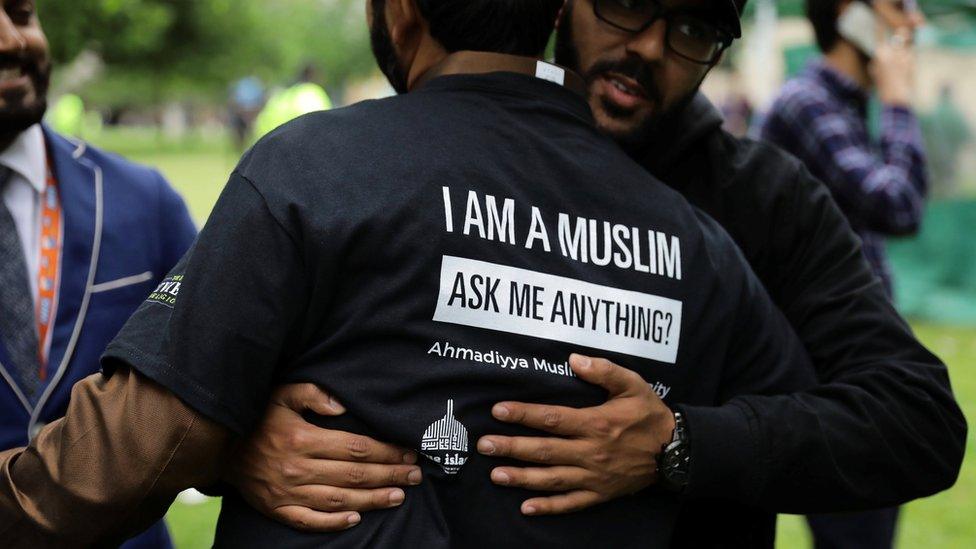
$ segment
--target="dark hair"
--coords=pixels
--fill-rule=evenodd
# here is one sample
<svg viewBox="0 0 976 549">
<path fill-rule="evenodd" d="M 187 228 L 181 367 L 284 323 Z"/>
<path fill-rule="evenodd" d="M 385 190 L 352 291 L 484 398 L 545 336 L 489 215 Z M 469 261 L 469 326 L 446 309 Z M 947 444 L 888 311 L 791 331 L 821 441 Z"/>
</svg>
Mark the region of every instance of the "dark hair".
<svg viewBox="0 0 976 549">
<path fill-rule="evenodd" d="M 428 23 L 431 35 L 449 52 L 468 50 L 531 56 L 539 55 L 544 51 L 555 26 L 555 21 L 564 0 L 416 0 L 419 10 Z"/>
<path fill-rule="evenodd" d="M 837 24 L 839 7 L 843 0 L 806 0 L 806 15 L 813 27 L 818 45 L 822 52 L 827 53 L 833 48 L 840 38 Z"/>
</svg>

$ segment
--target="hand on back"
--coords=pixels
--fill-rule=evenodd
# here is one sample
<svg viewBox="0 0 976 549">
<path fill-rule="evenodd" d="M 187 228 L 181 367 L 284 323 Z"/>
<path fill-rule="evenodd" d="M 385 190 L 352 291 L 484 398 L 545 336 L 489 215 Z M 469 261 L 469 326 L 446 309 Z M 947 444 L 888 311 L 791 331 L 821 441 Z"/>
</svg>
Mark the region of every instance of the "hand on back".
<svg viewBox="0 0 976 549">
<path fill-rule="evenodd" d="M 498 420 L 538 429 L 541 437 L 484 436 L 478 443 L 478 452 L 491 457 L 507 457 L 534 464 L 530 467 L 498 467 L 487 480 L 500 485 L 554 493 L 525 501 L 520 511 L 530 515 L 562 514 L 578 511 L 641 490 L 657 481 L 656 458 L 664 444 L 670 442 L 674 427 L 674 414 L 638 374 L 605 360 L 574 355 L 569 362 L 580 379 L 607 389 L 609 401 L 598 407 L 579 409 L 510 402 L 497 404 L 491 412 Z M 346 410 L 319 387 L 311 384 L 281 386 L 275 393 L 260 427 L 240 446 L 226 478 L 251 505 L 270 518 L 302 530 L 322 532 L 340 531 L 359 524 L 362 512 L 399 506 L 406 495 L 399 487 L 420 484 L 421 473 L 415 453 L 362 436 L 319 428 L 305 421 L 301 412 L 311 411 L 324 416 L 341 416 Z"/>
<path fill-rule="evenodd" d="M 319 532 L 341 531 L 361 522 L 360 512 L 400 506 L 405 498 L 405 492 L 399 487 L 420 484 L 422 477 L 415 453 L 362 436 L 318 427 L 305 421 L 301 414 L 307 410 L 323 416 L 339 416 L 346 412 L 343 406 L 314 384 L 285 385 L 275 391 L 261 424 L 238 448 L 225 480 L 236 487 L 245 500 L 266 516 L 300 530 Z"/>
</svg>

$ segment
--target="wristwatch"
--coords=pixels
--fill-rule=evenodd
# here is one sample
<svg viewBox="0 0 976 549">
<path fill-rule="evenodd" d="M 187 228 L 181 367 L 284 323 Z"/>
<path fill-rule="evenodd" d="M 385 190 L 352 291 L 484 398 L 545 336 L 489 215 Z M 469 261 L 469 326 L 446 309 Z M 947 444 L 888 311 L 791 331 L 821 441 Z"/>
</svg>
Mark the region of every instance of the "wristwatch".
<svg viewBox="0 0 976 549">
<path fill-rule="evenodd" d="M 662 446 L 661 452 L 657 457 L 658 469 L 662 486 L 671 491 L 677 493 L 683 492 L 688 483 L 689 477 L 690 455 L 690 443 L 683 415 L 679 412 L 674 412 L 675 427 L 671 442 Z"/>
</svg>

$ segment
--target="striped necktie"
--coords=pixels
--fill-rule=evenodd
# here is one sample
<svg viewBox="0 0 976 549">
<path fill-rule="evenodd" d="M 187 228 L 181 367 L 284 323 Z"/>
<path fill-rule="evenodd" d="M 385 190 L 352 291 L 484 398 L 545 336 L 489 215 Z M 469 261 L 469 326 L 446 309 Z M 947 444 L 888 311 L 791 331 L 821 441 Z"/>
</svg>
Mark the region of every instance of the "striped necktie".
<svg viewBox="0 0 976 549">
<path fill-rule="evenodd" d="M 4 365 L 16 380 L 28 399 L 33 402 L 41 385 L 39 374 L 40 365 L 38 340 L 36 329 L 34 306 L 25 254 L 13 218 L 4 201 L 0 198 L 0 336 L 6 348 L 10 363 Z M 0 195 L 12 176 L 11 170 L 5 166 L 0 165 Z"/>
</svg>

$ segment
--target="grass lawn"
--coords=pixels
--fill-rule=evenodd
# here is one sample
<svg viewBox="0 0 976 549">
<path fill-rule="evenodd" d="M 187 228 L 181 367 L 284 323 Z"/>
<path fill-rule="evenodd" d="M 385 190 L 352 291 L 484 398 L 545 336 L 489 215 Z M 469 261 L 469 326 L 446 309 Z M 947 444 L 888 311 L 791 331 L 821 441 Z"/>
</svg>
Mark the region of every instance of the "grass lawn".
<svg viewBox="0 0 976 549">
<path fill-rule="evenodd" d="M 216 154 L 211 152 L 189 152 L 181 154 L 151 155 L 134 154 L 127 157 L 133 160 L 156 167 L 164 174 L 185 199 L 194 218 L 199 226 L 203 225 L 236 163 L 237 157 L 229 153 Z"/>
<path fill-rule="evenodd" d="M 898 547 L 906 549 L 924 547 L 943 549 L 972 548 L 976 539 L 976 454 L 976 435 L 970 428 L 966 456 L 959 480 L 952 489 L 932 497 L 910 503 L 903 508 L 898 533 Z M 916 325 L 915 329 L 919 338 L 949 365 L 954 391 L 970 424 L 976 416 L 976 329 L 947 327 L 928 325 Z M 777 549 L 811 546 L 804 522 L 798 516 L 780 516 Z"/>
<path fill-rule="evenodd" d="M 945 493 L 907 505 L 903 510 L 898 547 L 972 548 L 976 535 L 976 438 L 971 430 L 967 448 L 966 462 L 957 486 Z M 227 149 L 218 149 L 212 146 L 152 154 L 129 150 L 117 143 L 106 143 L 112 149 L 121 149 L 133 160 L 158 167 L 185 197 L 197 222 L 203 224 L 238 157 Z M 968 418 L 976 418 L 976 328 L 955 328 L 921 324 L 915 326 L 919 337 L 949 364 L 955 391 Z M 213 538 L 213 528 L 219 505 L 216 500 L 192 506 L 177 503 L 167 517 L 179 549 L 209 548 Z M 777 548 L 781 549 L 810 547 L 809 537 L 800 517 L 784 516 L 780 518 Z"/>
</svg>

